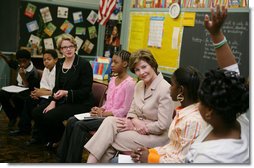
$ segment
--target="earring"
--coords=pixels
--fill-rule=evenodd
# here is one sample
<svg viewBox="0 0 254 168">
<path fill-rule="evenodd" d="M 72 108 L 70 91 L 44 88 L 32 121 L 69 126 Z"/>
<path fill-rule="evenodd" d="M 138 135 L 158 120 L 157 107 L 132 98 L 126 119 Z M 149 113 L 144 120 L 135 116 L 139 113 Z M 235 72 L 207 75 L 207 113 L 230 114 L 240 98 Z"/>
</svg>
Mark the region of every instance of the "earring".
<svg viewBox="0 0 254 168">
<path fill-rule="evenodd" d="M 181 103 L 183 100 L 184 102 L 184 96 L 182 94 L 178 94 L 177 96 L 177 100 Z"/>
</svg>

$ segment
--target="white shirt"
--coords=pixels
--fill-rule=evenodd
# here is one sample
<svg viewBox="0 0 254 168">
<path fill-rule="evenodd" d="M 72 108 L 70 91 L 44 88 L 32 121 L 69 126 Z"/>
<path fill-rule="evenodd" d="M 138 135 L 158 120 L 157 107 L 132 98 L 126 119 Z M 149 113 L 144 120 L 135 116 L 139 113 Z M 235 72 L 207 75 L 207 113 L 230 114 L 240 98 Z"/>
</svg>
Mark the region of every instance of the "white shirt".
<svg viewBox="0 0 254 168">
<path fill-rule="evenodd" d="M 53 90 L 53 89 L 55 85 L 55 78 L 56 69 L 55 65 L 51 71 L 48 70 L 50 69 L 44 68 L 42 76 L 40 83 L 40 88 L 44 88 L 49 90 Z"/>
<path fill-rule="evenodd" d="M 227 139 L 211 140 L 202 142 L 212 130 L 213 129 L 211 125 L 208 126 L 200 135 L 192 145 L 186 157 L 186 162 L 189 163 L 250 163 L 249 156 L 249 121 L 245 115 L 244 114 L 240 116 L 239 116 L 237 120 L 240 124 L 241 128 L 241 139 Z"/>
</svg>

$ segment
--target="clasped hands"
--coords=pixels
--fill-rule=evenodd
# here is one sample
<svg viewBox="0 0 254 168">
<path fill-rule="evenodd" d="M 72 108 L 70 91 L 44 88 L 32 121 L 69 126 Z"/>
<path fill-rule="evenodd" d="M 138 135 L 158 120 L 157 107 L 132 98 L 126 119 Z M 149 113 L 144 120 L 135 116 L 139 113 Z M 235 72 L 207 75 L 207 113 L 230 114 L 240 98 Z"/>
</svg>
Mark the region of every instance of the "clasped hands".
<svg viewBox="0 0 254 168">
<path fill-rule="evenodd" d="M 132 151 L 130 157 L 131 155 L 132 160 L 137 163 L 147 163 L 148 161 L 148 157 L 149 153 L 148 148 L 144 147 L 140 147 L 136 149 L 137 150 Z"/>
<path fill-rule="evenodd" d="M 93 117 L 103 117 L 103 112 L 106 110 L 103 108 L 97 107 L 93 107 L 91 110 L 90 115 Z"/>
<path fill-rule="evenodd" d="M 117 124 L 117 131 L 120 132 L 131 130 L 137 131 L 140 134 L 145 135 L 149 133 L 148 130 L 147 126 L 146 126 L 145 122 L 135 118 L 131 120 L 132 119 L 124 118 L 117 118 L 116 122 Z"/>
</svg>

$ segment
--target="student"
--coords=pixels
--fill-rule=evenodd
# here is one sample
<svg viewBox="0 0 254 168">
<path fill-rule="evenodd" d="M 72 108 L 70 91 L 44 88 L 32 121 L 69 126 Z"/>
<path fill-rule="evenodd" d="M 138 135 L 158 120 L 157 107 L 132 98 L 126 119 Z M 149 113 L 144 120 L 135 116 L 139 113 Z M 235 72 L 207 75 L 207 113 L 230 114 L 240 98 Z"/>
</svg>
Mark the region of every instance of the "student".
<svg viewBox="0 0 254 168">
<path fill-rule="evenodd" d="M 149 163 L 182 163 L 185 161 L 185 157 L 191 145 L 199 135 L 200 133 L 207 125 L 200 115 L 198 108 L 198 90 L 200 85 L 202 81 L 202 76 L 199 71 L 191 67 L 184 68 L 180 67 L 173 74 L 171 78 L 171 84 L 170 91 L 172 99 L 180 102 L 180 106 L 176 108 L 176 115 L 173 120 L 169 128 L 168 135 L 169 141 L 166 145 L 149 149 L 144 147 L 136 149 L 131 155 L 132 159 L 136 162 Z"/>
<path fill-rule="evenodd" d="M 22 135 L 24 129 L 25 130 L 31 130 L 31 113 L 33 108 L 38 104 L 42 104 L 48 101 L 46 100 L 48 99 L 41 98 L 41 96 L 49 96 L 52 94 L 52 90 L 54 86 L 55 82 L 55 65 L 57 61 L 58 57 L 57 51 L 53 50 L 46 50 L 43 54 L 43 63 L 45 67 L 42 76 L 40 83 L 40 88 L 35 87 L 33 91 L 31 91 L 31 95 L 30 93 L 31 98 L 27 98 L 25 102 L 24 103 L 24 108 L 21 113 L 20 120 L 20 122 L 19 129 L 10 132 L 10 135 Z"/>
<path fill-rule="evenodd" d="M 55 66 L 58 60 L 58 55 L 56 51 L 54 50 L 48 49 L 50 50 L 45 50 L 43 54 L 43 63 L 45 67 L 43 71 L 42 76 L 40 83 L 40 88 L 35 88 L 34 91 L 31 92 L 31 97 L 34 99 L 38 99 L 42 96 L 50 96 L 55 85 L 55 78 L 56 68 Z"/>
<path fill-rule="evenodd" d="M 0 91 L 0 102 L 2 105 L 2 107 L 6 114 L 9 119 L 9 122 L 8 127 L 11 128 L 16 124 L 17 118 L 20 114 L 20 111 L 22 111 L 24 102 L 30 95 L 30 90 L 31 92 L 34 88 L 39 86 L 39 78 L 38 73 L 36 69 L 31 61 L 31 54 L 28 50 L 21 49 L 16 52 L 16 59 L 18 60 L 9 60 L 5 57 L 2 54 L 1 56 L 11 68 L 17 70 L 18 74 L 17 75 L 17 85 L 23 87 L 27 87 L 30 89 L 17 93 L 13 93 L 7 92 L 3 90 Z M 29 134 L 31 130 L 23 130 L 24 135 L 25 134 Z M 22 124 L 19 121 L 19 125 Z"/>
<path fill-rule="evenodd" d="M 117 151 L 130 151 L 143 145 L 151 147 L 165 144 L 168 140 L 167 135 L 167 131 L 172 119 L 172 117 L 174 106 L 173 102 L 170 96 L 170 84 L 165 80 L 164 80 L 162 75 L 157 69 L 158 65 L 151 52 L 147 50 L 139 50 L 131 54 L 129 65 L 130 63 L 130 70 L 137 75 L 140 80 L 135 86 L 134 97 L 129 111 L 126 118 L 111 117 L 107 117 L 103 122 L 97 131 L 84 147 L 90 152 L 87 163 L 108 162 L 115 155 Z"/>
<path fill-rule="evenodd" d="M 212 70 L 206 73 L 206 77 L 200 89 L 199 94 L 200 102 L 199 109 L 202 116 L 206 122 L 210 124 L 191 147 L 189 152 L 186 158 L 186 162 L 191 163 L 250 163 L 249 153 L 250 155 L 249 142 L 249 121 L 244 114 L 249 107 L 249 91 L 244 79 L 238 75 L 239 71 L 238 67 L 234 58 L 235 58 L 230 48 L 226 42 L 222 32 L 220 29 L 227 15 L 227 9 L 223 6 L 221 12 L 219 6 L 217 6 L 217 12 L 211 11 L 211 21 L 206 14 L 205 21 L 205 26 L 210 33 L 214 43 L 221 44 L 219 47 L 215 45 L 215 49 L 217 54 L 217 58 L 225 58 L 220 60 L 222 67 L 226 70 Z M 227 60 L 231 61 L 227 67 L 223 67 Z"/>
<path fill-rule="evenodd" d="M 106 117 L 108 116 L 125 117 L 130 108 L 131 102 L 132 102 L 135 84 L 135 80 L 131 77 L 127 73 L 130 54 L 128 51 L 122 50 L 113 55 L 112 60 L 111 66 L 112 72 L 117 73 L 117 77 L 112 77 L 109 83 L 107 92 L 107 96 L 105 104 L 101 107 L 93 107 L 91 110 L 91 115 L 94 116 Z M 59 162 L 81 162 L 83 150 L 83 146 L 84 146 L 91 136 L 90 131 L 96 131 L 104 120 L 102 118 L 98 119 L 78 121 L 74 116 L 68 120 L 68 122 L 58 150 Z"/>
<path fill-rule="evenodd" d="M 92 87 L 93 79 L 92 68 L 89 62 L 83 58 L 75 54 L 77 48 L 77 44 L 74 38 L 69 34 L 63 34 L 57 41 L 57 47 L 61 54 L 65 57 L 57 62 L 56 71 L 55 87 L 54 87 L 50 103 L 44 104 L 33 110 L 32 115 L 35 121 L 38 125 L 38 129 L 43 133 L 48 142 L 47 147 L 52 148 L 53 144 L 59 141 L 61 138 L 65 128 L 62 122 L 72 116 L 81 113 L 86 112 L 90 110 L 93 104 Z"/>
<path fill-rule="evenodd" d="M 249 107 L 249 92 L 245 84 L 245 80 L 234 71 L 220 70 L 212 70 L 206 74 L 206 77 L 199 92 L 200 103 L 199 108 L 201 114 L 205 121 L 210 124 L 191 147 L 186 159 L 186 162 L 191 163 L 250 163 L 249 156 L 250 152 L 249 145 L 249 122 L 245 115 L 243 115 Z"/>
</svg>

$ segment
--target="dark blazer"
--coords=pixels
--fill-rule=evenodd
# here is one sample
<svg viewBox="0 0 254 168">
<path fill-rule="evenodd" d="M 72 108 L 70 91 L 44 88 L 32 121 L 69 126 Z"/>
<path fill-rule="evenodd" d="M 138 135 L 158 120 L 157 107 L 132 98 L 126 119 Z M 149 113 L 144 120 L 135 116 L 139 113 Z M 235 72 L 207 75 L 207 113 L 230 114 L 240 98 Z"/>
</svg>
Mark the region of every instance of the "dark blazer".
<svg viewBox="0 0 254 168">
<path fill-rule="evenodd" d="M 64 85 L 63 83 L 63 88 L 60 88 L 60 81 L 59 77 L 62 70 L 63 62 L 64 62 L 64 58 L 58 61 L 56 68 L 56 75 L 55 86 L 53 90 L 53 94 L 54 93 L 61 89 L 66 90 L 68 90 L 68 96 L 65 101 L 67 102 L 65 103 L 93 103 L 92 89 L 93 77 L 92 68 L 89 62 L 85 60 L 86 59 L 76 55 L 75 54 L 75 58 L 72 66 L 66 75 L 67 75 L 67 80 L 66 78 Z"/>
</svg>

